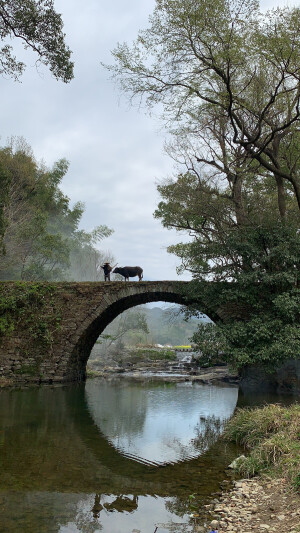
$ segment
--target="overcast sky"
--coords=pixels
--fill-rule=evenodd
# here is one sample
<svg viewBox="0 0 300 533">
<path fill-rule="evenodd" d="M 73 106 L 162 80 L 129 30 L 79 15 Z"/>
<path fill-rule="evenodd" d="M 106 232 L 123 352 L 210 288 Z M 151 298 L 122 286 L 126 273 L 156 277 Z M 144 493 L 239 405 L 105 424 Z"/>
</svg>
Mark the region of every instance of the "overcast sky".
<svg viewBox="0 0 300 533">
<path fill-rule="evenodd" d="M 148 117 L 145 112 L 129 107 L 126 99 L 119 92 L 99 62 L 112 63 L 110 52 L 118 42 L 131 41 L 135 38 L 139 29 L 145 27 L 155 4 L 155 0 L 116 0 L 112 2 L 97 0 L 55 0 L 56 10 L 62 14 L 67 43 L 73 52 L 72 58 L 75 63 L 75 79 L 67 85 L 55 80 L 44 67 L 36 71 L 33 55 L 25 52 L 21 55 L 28 67 L 19 84 L 7 79 L 0 79 L 2 98 L 0 139 L 2 146 L 10 136 L 23 136 L 31 146 L 37 160 L 43 159 L 48 166 L 64 156 L 70 161 L 70 168 L 62 184 L 62 190 L 70 197 L 72 205 L 79 200 L 86 204 L 81 226 L 88 231 L 98 225 L 105 224 L 114 230 L 114 234 L 103 242 L 99 247 L 112 253 L 119 265 L 141 265 L 144 270 L 144 279 L 190 279 L 188 273 L 178 277 L 176 271 L 177 259 L 166 252 L 166 247 L 185 238 L 175 232 L 166 230 L 152 216 L 157 204 L 158 196 L 155 183 L 172 174 L 173 163 L 163 151 L 164 134 L 157 119 Z M 277 1 L 264 0 L 261 5 L 265 8 L 281 5 L 294 5 L 289 0 Z"/>
</svg>

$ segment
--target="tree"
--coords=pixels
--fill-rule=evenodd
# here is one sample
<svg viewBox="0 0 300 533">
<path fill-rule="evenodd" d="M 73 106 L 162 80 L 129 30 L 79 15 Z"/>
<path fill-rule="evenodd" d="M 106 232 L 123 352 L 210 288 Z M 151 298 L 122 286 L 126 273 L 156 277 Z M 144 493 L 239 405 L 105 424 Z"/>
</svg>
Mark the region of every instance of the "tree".
<svg viewBox="0 0 300 533">
<path fill-rule="evenodd" d="M 175 245 L 168 248 L 171 253 L 175 253 L 182 261 L 182 268 L 186 268 L 191 271 L 196 279 L 201 280 L 208 279 L 216 281 L 235 280 L 239 274 L 251 271 L 255 264 L 268 268 L 265 262 L 268 256 L 268 245 L 264 243 L 263 235 L 265 230 L 268 243 L 267 234 L 273 229 L 281 233 L 294 234 L 294 246 L 298 242 L 297 231 L 298 225 L 297 216 L 297 208 L 293 197 L 288 197 L 288 211 L 287 220 L 289 228 L 282 224 L 276 205 L 276 190 L 273 182 L 267 177 L 256 183 L 248 182 L 247 175 L 242 176 L 241 183 L 240 197 L 243 208 L 243 218 L 239 220 L 235 199 L 228 187 L 224 189 L 223 182 L 219 186 L 211 180 L 209 176 L 189 172 L 178 176 L 175 180 L 170 179 L 159 185 L 158 190 L 162 198 L 153 216 L 160 219 L 165 227 L 188 232 L 193 239 L 188 243 Z M 278 257 L 276 268 L 281 269 L 284 264 L 279 262 L 284 258 Z M 295 273 L 298 271 L 295 264 Z"/>
<path fill-rule="evenodd" d="M 241 150 L 242 157 L 257 163 L 262 171 L 267 171 L 274 179 L 278 193 L 278 202 L 282 219 L 285 215 L 285 187 L 291 187 L 300 207 L 299 145 L 300 100 L 299 81 L 300 41 L 299 36 L 300 8 L 274 10 L 264 15 L 259 13 L 257 0 L 203 0 L 157 0 L 149 28 L 141 32 L 131 49 L 125 44 L 120 45 L 112 52 L 116 60 L 115 65 L 108 67 L 123 89 L 141 100 L 145 98 L 147 105 L 162 104 L 164 111 L 163 116 L 171 132 L 177 136 L 202 132 L 202 138 L 212 139 L 211 128 L 213 117 L 224 120 L 231 145 Z"/>
<path fill-rule="evenodd" d="M 11 77 L 17 81 L 25 68 L 25 64 L 13 55 L 12 48 L 6 41 L 13 38 L 21 40 L 25 48 L 33 51 L 38 55 L 37 63 L 42 63 L 48 66 L 56 79 L 59 79 L 66 83 L 70 81 L 73 77 L 73 64 L 70 60 L 71 53 L 65 42 L 65 37 L 61 15 L 55 12 L 53 0 L 0 0 L 0 39 L 5 42 L 0 50 L 0 74 Z"/>
<path fill-rule="evenodd" d="M 115 65 L 108 67 L 124 90 L 151 108 L 157 104 L 163 109 L 162 117 L 174 140 L 167 149 L 179 167 L 176 177 L 165 181 L 157 187 L 162 198 L 155 213 L 165 227 L 188 232 L 191 240 L 168 248 L 182 260 L 181 269 L 191 271 L 194 280 L 187 289 L 194 298 L 199 293 L 209 316 L 212 302 L 224 319 L 210 337 L 218 331 L 227 344 L 226 357 L 238 368 L 253 363 L 272 367 L 289 357 L 298 357 L 300 350 L 299 315 L 299 245 L 300 169 L 299 151 L 300 113 L 300 65 L 299 9 L 277 9 L 262 15 L 255 0 L 202 0 L 157 0 L 149 28 L 141 32 L 131 48 L 125 43 L 114 50 Z M 202 284 L 209 279 L 211 284 Z"/>
<path fill-rule="evenodd" d="M 114 257 L 108 252 L 103 252 L 96 247 L 98 242 L 111 235 L 114 232 L 106 226 L 102 225 L 89 232 L 82 230 L 76 232 L 76 238 L 72 240 L 70 251 L 70 264 L 69 273 L 70 279 L 77 281 L 104 281 L 104 272 L 101 266 L 106 260 L 112 264 L 115 262 Z"/>
<path fill-rule="evenodd" d="M 237 224 L 234 200 L 215 187 L 211 188 L 206 180 L 198 180 L 197 175 L 187 174 L 158 187 L 162 198 L 154 215 L 168 228 L 188 231 L 192 237 L 190 242 L 170 246 L 169 251 L 176 254 L 182 262 L 181 269 L 192 271 L 193 279 L 186 293 L 194 299 L 198 294 L 205 307 L 200 309 L 214 319 L 212 308 L 216 309 L 223 320 L 207 332 L 226 360 L 236 367 L 242 367 L 253 363 L 271 368 L 288 358 L 297 358 L 300 351 L 300 339 L 299 322 L 300 318 L 299 273 L 300 260 L 298 223 L 294 213 L 295 201 L 294 197 L 289 198 L 288 223 L 283 224 L 276 208 L 276 192 L 274 183 L 267 178 L 260 181 L 259 186 L 250 188 L 247 181 L 242 189 L 243 204 L 247 205 L 247 215 L 241 224 Z M 204 349 L 206 338 L 201 328 L 192 339 L 209 361 L 213 354 Z M 206 279 L 213 283 L 203 285 Z"/>
<path fill-rule="evenodd" d="M 9 174 L 5 168 L 0 162 L 0 257 L 5 251 L 3 238 L 6 228 L 7 221 L 4 215 L 4 207 L 7 202 L 8 195 L 9 179 Z"/>
<path fill-rule="evenodd" d="M 99 337 L 100 341 L 105 343 L 105 351 L 112 348 L 119 353 L 124 347 L 124 339 L 129 340 L 134 333 L 140 333 L 149 334 L 149 331 L 146 317 L 144 313 L 139 311 L 129 310 L 124 312 L 107 328 L 107 332 Z"/>
<path fill-rule="evenodd" d="M 50 170 L 43 165 L 37 164 L 30 148 L 23 139 L 12 140 L 11 145 L 0 149 L 0 178 L 6 186 L 3 196 L 3 220 L 2 224 L 3 236 L 3 252 L 0 256 L 0 279 L 51 280 L 71 279 L 82 280 L 94 280 L 93 273 L 92 256 L 101 256 L 100 251 L 96 249 L 97 243 L 112 233 L 108 227 L 103 225 L 96 228 L 90 233 L 79 229 L 79 224 L 85 207 L 79 201 L 71 209 L 69 198 L 62 193 L 59 186 L 68 169 L 68 162 L 63 159 L 56 162 Z M 79 267 L 84 261 L 84 271 Z"/>
<path fill-rule="evenodd" d="M 204 364 L 212 366 L 219 363 L 222 359 L 224 348 L 226 351 L 227 345 L 227 341 L 225 336 L 221 334 L 220 330 L 212 323 L 204 323 L 199 326 L 197 332 L 193 336 L 193 341 L 196 345 L 198 350 L 200 353 L 198 360 L 198 364 Z"/>
</svg>

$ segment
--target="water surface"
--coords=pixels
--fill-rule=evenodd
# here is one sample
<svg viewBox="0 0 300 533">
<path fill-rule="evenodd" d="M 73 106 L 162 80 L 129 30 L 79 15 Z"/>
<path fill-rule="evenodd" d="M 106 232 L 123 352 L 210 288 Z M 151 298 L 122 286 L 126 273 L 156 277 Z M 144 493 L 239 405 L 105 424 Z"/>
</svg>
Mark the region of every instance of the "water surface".
<svg viewBox="0 0 300 533">
<path fill-rule="evenodd" d="M 123 378 L 115 381 L 91 380 L 81 385 L 33 388 L 20 390 L 1 390 L 0 395 L 0 532 L 11 533 L 99 533 L 131 533 L 135 530 L 144 533 L 160 533 L 173 531 L 184 532 L 192 531 L 193 520 L 190 516 L 193 501 L 199 510 L 225 476 L 225 469 L 238 452 L 235 446 L 227 445 L 219 438 L 224 422 L 234 411 L 238 398 L 238 389 L 234 386 L 215 386 L 180 383 L 149 382 L 142 384 Z"/>
<path fill-rule="evenodd" d="M 225 420 L 230 417 L 237 403 L 238 389 L 230 387 L 210 387 L 186 382 L 175 385 L 166 384 L 155 387 L 153 383 L 140 387 L 132 382 L 122 381 L 112 387 L 110 383 L 103 382 L 100 388 L 98 381 L 93 381 L 86 388 L 86 398 L 89 410 L 99 430 L 115 448 L 127 457 L 131 457 L 146 464 L 165 465 L 198 457 L 206 451 L 216 439 Z"/>
</svg>

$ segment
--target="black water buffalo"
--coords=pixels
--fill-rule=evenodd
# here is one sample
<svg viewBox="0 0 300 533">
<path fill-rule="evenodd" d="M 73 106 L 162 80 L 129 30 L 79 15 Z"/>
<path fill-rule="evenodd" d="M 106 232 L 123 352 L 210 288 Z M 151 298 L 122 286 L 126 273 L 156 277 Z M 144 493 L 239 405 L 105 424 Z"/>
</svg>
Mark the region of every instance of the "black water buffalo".
<svg viewBox="0 0 300 533">
<path fill-rule="evenodd" d="M 118 267 L 113 270 L 113 273 L 116 273 L 122 275 L 125 279 L 125 281 L 129 281 L 129 277 L 134 277 L 138 276 L 139 277 L 139 281 L 141 281 L 143 277 L 143 270 L 141 267 L 137 266 L 133 267 L 127 266 L 123 267 Z"/>
</svg>

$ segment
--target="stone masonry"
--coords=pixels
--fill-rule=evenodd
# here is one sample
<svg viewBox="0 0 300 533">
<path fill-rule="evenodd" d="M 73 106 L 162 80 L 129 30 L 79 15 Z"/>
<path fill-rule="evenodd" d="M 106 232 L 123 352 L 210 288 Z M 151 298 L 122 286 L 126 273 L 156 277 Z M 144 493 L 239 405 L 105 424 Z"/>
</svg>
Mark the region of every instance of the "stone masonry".
<svg viewBox="0 0 300 533">
<path fill-rule="evenodd" d="M 97 339 L 107 325 L 126 309 L 149 302 L 160 301 L 183 304 L 195 303 L 184 298 L 184 290 L 189 282 L 174 281 L 132 282 L 62 282 L 50 283 L 22 282 L 0 282 L 0 386 L 21 383 L 51 383 L 78 382 L 86 379 L 86 365 L 91 351 Z M 270 375 L 260 368 L 245 368 L 241 376 L 241 388 L 246 391 L 265 390 L 300 394 L 300 359 L 287 362 Z M 228 316 L 244 319 L 243 312 L 240 308 L 231 309 L 225 306 L 219 308 L 216 302 L 210 301 L 208 309 L 197 295 L 197 307 L 215 321 L 225 321 Z M 207 282 L 203 282 L 203 292 Z"/>
<path fill-rule="evenodd" d="M 85 380 L 86 364 L 95 341 L 109 323 L 119 314 L 131 307 L 153 301 L 163 301 L 177 303 L 186 303 L 181 292 L 186 282 L 156 281 L 158 282 L 62 282 L 54 283 L 4 282 L 0 283 L 2 314 L 6 312 L 9 319 L 6 332 L 0 336 L 0 379 L 4 383 L 15 383 L 70 382 Z"/>
</svg>

